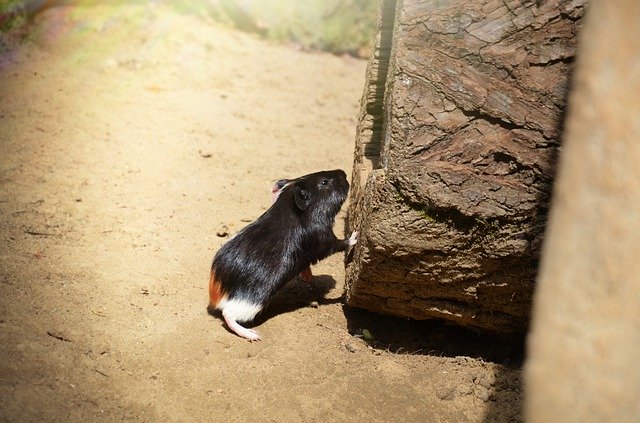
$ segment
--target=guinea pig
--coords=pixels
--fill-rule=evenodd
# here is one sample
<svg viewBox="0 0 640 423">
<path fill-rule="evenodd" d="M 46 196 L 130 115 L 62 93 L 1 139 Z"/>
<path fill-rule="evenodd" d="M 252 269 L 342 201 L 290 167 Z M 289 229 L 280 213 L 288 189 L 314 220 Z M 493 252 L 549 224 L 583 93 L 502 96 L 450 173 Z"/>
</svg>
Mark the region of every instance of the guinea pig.
<svg viewBox="0 0 640 423">
<path fill-rule="evenodd" d="M 229 329 L 240 336 L 252 341 L 259 340 L 260 336 L 255 330 L 243 327 L 239 322 L 248 322 L 254 319 L 267 305 L 275 293 L 289 281 L 312 265 L 334 253 L 345 250 L 357 242 L 357 232 L 353 233 L 350 238 L 341 240 L 336 237 L 333 231 L 335 218 L 346 198 L 349 186 L 345 172 L 341 170 L 315 172 L 289 181 L 282 179 L 275 184 L 279 187 L 270 208 L 225 243 L 215 255 L 211 267 L 209 287 L 209 308 L 220 310 Z"/>
</svg>

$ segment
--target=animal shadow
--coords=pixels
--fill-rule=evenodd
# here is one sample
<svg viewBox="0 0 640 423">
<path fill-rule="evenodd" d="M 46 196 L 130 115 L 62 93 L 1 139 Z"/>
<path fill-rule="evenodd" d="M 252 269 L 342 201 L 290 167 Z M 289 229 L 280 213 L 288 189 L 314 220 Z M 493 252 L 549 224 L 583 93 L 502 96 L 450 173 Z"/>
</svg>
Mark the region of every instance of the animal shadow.
<svg viewBox="0 0 640 423">
<path fill-rule="evenodd" d="M 309 307 L 314 301 L 321 305 L 333 304 L 342 302 L 342 297 L 334 298 L 326 298 L 327 294 L 334 289 L 337 283 L 335 279 L 328 275 L 314 275 L 310 282 L 306 282 L 298 277 L 289 282 L 279 291 L 275 295 L 269 304 L 265 309 L 254 321 L 251 325 L 258 325 L 275 316 L 295 311 L 299 309 Z"/>
</svg>

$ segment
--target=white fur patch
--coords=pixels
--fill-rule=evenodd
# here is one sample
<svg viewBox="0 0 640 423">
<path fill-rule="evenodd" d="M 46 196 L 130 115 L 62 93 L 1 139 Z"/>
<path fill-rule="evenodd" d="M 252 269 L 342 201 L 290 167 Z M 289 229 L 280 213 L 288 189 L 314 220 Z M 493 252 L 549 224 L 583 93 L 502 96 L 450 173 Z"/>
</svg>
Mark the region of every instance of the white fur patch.
<svg viewBox="0 0 640 423">
<path fill-rule="evenodd" d="M 257 304 L 246 300 L 238 299 L 230 299 L 224 298 L 216 305 L 216 309 L 223 310 L 226 316 L 236 321 L 243 322 L 251 321 L 262 309 L 262 305 Z"/>
</svg>

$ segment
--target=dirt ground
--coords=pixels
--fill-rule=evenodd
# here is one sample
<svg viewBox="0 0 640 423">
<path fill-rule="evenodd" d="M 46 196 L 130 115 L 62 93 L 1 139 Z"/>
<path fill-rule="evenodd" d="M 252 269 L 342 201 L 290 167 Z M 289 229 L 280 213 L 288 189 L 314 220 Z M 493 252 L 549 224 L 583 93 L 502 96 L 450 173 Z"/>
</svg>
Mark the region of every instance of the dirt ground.
<svg viewBox="0 0 640 423">
<path fill-rule="evenodd" d="M 365 61 L 322 53 L 307 53 L 223 28 L 201 17 L 182 14 L 166 5 L 133 5 L 51 8 L 36 17 L 29 39 L 0 58 L 0 351 L 0 420 L 5 421 L 363 421 L 468 422 L 521 420 L 521 345 L 431 322 L 409 322 L 343 306 L 343 259 L 339 254 L 315 266 L 312 285 L 296 280 L 287 285 L 255 325 L 264 340 L 252 344 L 230 333 L 219 318 L 206 313 L 209 262 L 224 240 L 270 206 L 269 189 L 275 180 L 324 169 L 343 168 L 350 174 L 357 110 L 364 82 Z M 343 233 L 344 210 L 338 217 L 335 233 Z M 368 342 L 361 336 L 364 328 L 375 338 Z"/>
</svg>

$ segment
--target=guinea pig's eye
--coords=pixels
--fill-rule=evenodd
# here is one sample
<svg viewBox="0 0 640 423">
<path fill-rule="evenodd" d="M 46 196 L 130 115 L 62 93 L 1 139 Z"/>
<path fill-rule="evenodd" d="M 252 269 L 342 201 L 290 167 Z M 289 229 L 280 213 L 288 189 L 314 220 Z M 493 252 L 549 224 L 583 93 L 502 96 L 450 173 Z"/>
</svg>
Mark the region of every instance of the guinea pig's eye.
<svg viewBox="0 0 640 423">
<path fill-rule="evenodd" d="M 328 185 L 329 181 L 327 179 L 323 179 L 321 182 L 321 185 Z"/>
</svg>

